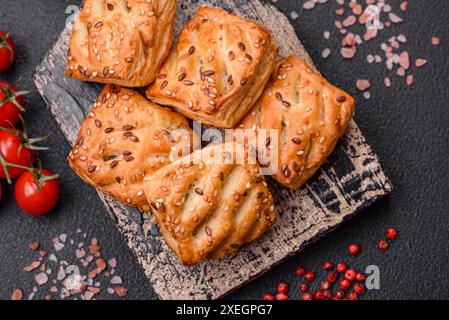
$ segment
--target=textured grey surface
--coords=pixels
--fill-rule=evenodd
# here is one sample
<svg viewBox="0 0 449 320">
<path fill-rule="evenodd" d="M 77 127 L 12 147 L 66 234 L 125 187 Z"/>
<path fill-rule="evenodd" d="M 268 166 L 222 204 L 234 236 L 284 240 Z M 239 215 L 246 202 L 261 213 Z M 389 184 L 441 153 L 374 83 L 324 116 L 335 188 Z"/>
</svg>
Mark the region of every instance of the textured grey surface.
<svg viewBox="0 0 449 320">
<path fill-rule="evenodd" d="M 273 192 L 278 218 L 271 230 L 260 240 L 244 247 L 231 257 L 217 261 L 206 261 L 194 267 L 184 267 L 169 248 L 150 215 L 141 213 L 100 194 L 105 206 L 142 266 L 156 293 L 163 299 L 216 299 L 252 280 L 302 249 L 308 244 L 318 240 L 363 209 L 392 192 L 391 183 L 385 175 L 377 158 L 365 140 L 357 125 L 352 121 L 349 125 L 346 133 L 328 161 L 314 177 L 300 190 L 290 190 L 272 180 L 267 181 Z M 68 26 L 63 32 L 55 45 L 37 68 L 34 81 L 38 90 L 48 103 L 49 108 L 63 133 L 73 145 L 76 140 L 83 115 L 88 113 L 100 90 L 99 86 L 66 78 L 65 69 L 70 31 Z M 177 13 L 175 34 L 179 34 L 181 28 L 197 10 L 199 6 L 206 4 L 220 6 L 241 16 L 264 22 L 280 45 L 280 55 L 300 54 L 311 66 L 313 63 L 297 37 L 287 18 L 275 8 L 255 0 L 229 0 L 211 1 L 185 0 Z"/>
<path fill-rule="evenodd" d="M 369 142 L 380 156 L 385 170 L 396 186 L 396 190 L 390 198 L 371 208 L 315 245 L 233 294 L 229 298 L 258 298 L 264 291 L 273 291 L 277 282 L 281 280 L 289 281 L 293 285 L 297 282 L 292 272 L 299 263 L 318 270 L 324 260 L 352 262 L 359 267 L 377 263 L 381 270 L 381 290 L 369 292 L 365 298 L 449 298 L 447 267 L 449 262 L 448 241 L 449 205 L 447 179 L 449 172 L 447 162 L 448 152 L 449 118 L 447 111 L 448 92 L 446 87 L 449 70 L 447 59 L 449 32 L 446 26 L 448 2 L 440 0 L 413 1 L 406 23 L 388 31 L 391 35 L 405 32 L 409 37 L 408 50 L 430 59 L 430 64 L 416 75 L 417 85 L 410 89 L 403 85 L 387 90 L 378 82 L 373 84 L 373 98 L 360 106 L 356 119 Z M 155 297 L 142 271 L 94 193 L 71 173 L 64 160 L 69 148 L 37 93 L 33 92 L 27 100 L 29 111 L 26 116 L 33 134 L 42 134 L 52 130 L 50 141 L 53 150 L 42 155 L 47 166 L 62 174 L 63 198 L 55 214 L 45 219 L 33 220 L 20 213 L 13 203 L 11 189 L 6 187 L 4 199 L 0 204 L 0 235 L 2 239 L 0 247 L 0 280 L 0 298 L 8 298 L 15 287 L 30 288 L 30 277 L 19 271 L 24 263 L 23 257 L 29 257 L 25 246 L 32 240 L 47 242 L 58 233 L 73 231 L 79 227 L 98 237 L 103 245 L 106 256 L 118 256 L 119 270 L 130 288 L 129 298 L 147 299 Z M 24 88 L 33 88 L 31 80 L 34 69 L 56 39 L 65 21 L 65 7 L 77 1 L 11 1 L 1 0 L 0 28 L 11 30 L 18 44 L 19 58 L 15 67 L 7 73 L 0 75 L 0 79 L 8 80 Z M 316 18 L 331 12 L 322 6 L 312 15 L 302 11 L 298 1 L 279 0 L 278 6 L 288 14 L 294 7 L 300 14 L 300 18 L 293 21 L 298 33 L 320 69 L 330 80 L 350 90 L 362 101 L 361 96 L 353 89 L 356 78 L 367 76 L 379 79 L 385 75 L 378 69 L 367 68 L 361 55 L 351 62 L 343 62 L 337 55 L 325 60 L 320 59 L 320 51 L 326 47 L 321 35 L 323 30 L 332 30 L 333 18 Z M 397 226 L 402 235 L 388 254 L 381 254 L 374 247 L 388 226 Z M 358 241 L 364 248 L 363 255 L 354 259 L 347 259 L 346 246 L 351 241 Z M 438 49 L 427 44 L 435 33 L 444 41 Z M 337 42 L 332 40 L 333 49 L 337 49 Z M 296 288 L 292 296 L 297 296 Z"/>
</svg>

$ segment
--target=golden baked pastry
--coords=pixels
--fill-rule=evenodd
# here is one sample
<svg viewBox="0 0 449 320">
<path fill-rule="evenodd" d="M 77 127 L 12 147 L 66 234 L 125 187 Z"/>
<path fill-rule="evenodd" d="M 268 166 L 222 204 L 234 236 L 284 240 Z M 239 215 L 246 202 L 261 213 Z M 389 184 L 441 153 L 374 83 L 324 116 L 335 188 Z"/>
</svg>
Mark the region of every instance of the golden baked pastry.
<svg viewBox="0 0 449 320">
<path fill-rule="evenodd" d="M 338 141 L 345 131 L 353 115 L 355 101 L 350 95 L 334 86 L 308 66 L 303 59 L 297 56 L 291 56 L 279 62 L 270 82 L 260 99 L 251 111 L 243 120 L 239 128 L 260 132 L 264 129 L 276 129 L 278 140 L 273 137 L 264 137 L 264 141 L 251 142 L 263 147 L 259 155 L 266 165 L 271 165 L 267 160 L 272 156 L 271 152 L 278 152 L 276 172 L 274 178 L 284 185 L 297 189 L 307 181 L 319 168 L 334 149 Z"/>
<path fill-rule="evenodd" d="M 244 116 L 257 100 L 268 80 L 274 66 L 278 52 L 278 48 L 274 43 L 268 30 L 256 23 L 233 15 L 221 9 L 202 7 L 181 32 L 177 47 L 173 49 L 162 67 L 157 79 L 149 89 L 146 97 L 157 103 L 173 107 L 179 112 L 194 120 L 201 121 L 206 124 L 222 128 L 233 128 Z"/>
<path fill-rule="evenodd" d="M 144 185 L 145 193 L 162 232 L 168 244 L 179 257 L 185 265 L 194 265 L 207 258 L 217 259 L 230 254 L 243 245 L 252 242 L 264 234 L 272 225 L 276 217 L 272 196 L 262 175 L 256 160 L 250 160 L 246 153 L 241 145 L 229 143 L 205 148 L 194 153 L 146 177 Z"/>
<path fill-rule="evenodd" d="M 68 162 L 72 168 L 83 180 L 107 194 L 120 201 L 145 211 L 150 210 L 143 191 L 143 180 L 145 176 L 170 163 L 171 155 L 175 157 L 190 153 L 192 144 L 193 134 L 186 118 L 167 109 L 155 105 L 147 100 L 135 91 L 112 85 L 107 85 L 90 111 L 87 117 L 82 124 L 79 136 L 68 158 Z"/>
<path fill-rule="evenodd" d="M 75 23 L 69 45 L 68 62 L 66 73 L 67 77 L 88 81 L 104 83 L 111 83 L 131 87 L 139 87 L 148 85 L 154 80 L 159 69 L 170 49 L 172 41 L 174 20 L 177 6 L 177 0 L 85 0 L 79 16 Z"/>
</svg>

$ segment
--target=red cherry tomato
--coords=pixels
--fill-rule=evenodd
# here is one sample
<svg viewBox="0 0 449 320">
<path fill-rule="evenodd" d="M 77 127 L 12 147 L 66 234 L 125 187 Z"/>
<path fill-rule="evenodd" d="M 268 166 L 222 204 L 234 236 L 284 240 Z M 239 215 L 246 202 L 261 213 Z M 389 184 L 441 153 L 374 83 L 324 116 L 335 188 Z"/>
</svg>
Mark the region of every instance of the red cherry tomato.
<svg viewBox="0 0 449 320">
<path fill-rule="evenodd" d="M 37 217 L 45 215 L 55 208 L 59 200 L 61 190 L 59 182 L 56 177 L 45 180 L 54 175 L 49 171 L 42 168 L 41 173 L 28 171 L 21 175 L 17 181 L 15 187 L 15 196 L 18 206 L 25 212 L 33 217 Z M 39 188 L 39 183 L 42 186 Z"/>
<path fill-rule="evenodd" d="M 5 127 L 7 128 L 12 127 L 18 123 L 20 119 L 20 116 L 23 112 L 24 99 L 21 92 L 17 93 L 14 87 L 9 83 L 0 81 L 0 127 Z"/>
<path fill-rule="evenodd" d="M 33 167 L 36 159 L 36 152 L 27 148 L 26 147 L 18 136 L 10 132 L 4 130 L 0 130 L 0 178 L 7 178 L 4 168 L 5 165 L 9 173 L 10 178 L 12 179 L 16 178 L 26 171 L 25 169 L 12 167 L 6 164 L 11 164 L 26 167 Z"/>
<path fill-rule="evenodd" d="M 16 56 L 16 49 L 15 44 L 11 37 L 5 32 L 4 31 L 0 31 L 0 72 L 3 72 L 10 68 L 13 63 Z"/>
</svg>

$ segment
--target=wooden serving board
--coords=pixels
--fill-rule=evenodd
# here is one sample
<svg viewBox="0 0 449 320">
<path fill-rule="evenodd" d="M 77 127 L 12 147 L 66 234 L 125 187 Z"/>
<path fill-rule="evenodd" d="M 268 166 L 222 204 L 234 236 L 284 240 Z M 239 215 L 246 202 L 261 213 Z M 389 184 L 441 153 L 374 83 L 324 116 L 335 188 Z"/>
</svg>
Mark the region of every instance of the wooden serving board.
<svg viewBox="0 0 449 320">
<path fill-rule="evenodd" d="M 220 261 L 207 261 L 195 267 L 184 267 L 167 246 L 152 217 L 125 206 L 99 193 L 110 215 L 134 252 L 156 292 L 162 299 L 213 299 L 221 297 L 260 275 L 287 258 L 297 253 L 308 244 L 318 239 L 364 208 L 391 192 L 392 186 L 382 170 L 378 160 L 355 123 L 351 122 L 349 129 L 331 157 L 310 182 L 298 191 L 289 190 L 273 181 L 269 181 L 277 204 L 279 217 L 271 231 L 258 241 L 245 247 L 232 256 Z M 34 81 L 65 136 L 71 144 L 75 142 L 80 126 L 90 106 L 96 99 L 103 86 L 65 78 L 66 53 L 70 31 L 68 26 L 62 33 L 54 47 L 45 57 L 36 72 Z M 194 0 L 185 1 L 180 0 L 176 22 L 176 34 L 191 17 L 201 3 L 221 7 L 238 15 L 258 21 L 270 29 L 281 47 L 281 55 L 298 54 L 314 65 L 297 37 L 287 18 L 271 5 L 262 3 L 257 0 L 214 0 L 210 1 Z"/>
</svg>

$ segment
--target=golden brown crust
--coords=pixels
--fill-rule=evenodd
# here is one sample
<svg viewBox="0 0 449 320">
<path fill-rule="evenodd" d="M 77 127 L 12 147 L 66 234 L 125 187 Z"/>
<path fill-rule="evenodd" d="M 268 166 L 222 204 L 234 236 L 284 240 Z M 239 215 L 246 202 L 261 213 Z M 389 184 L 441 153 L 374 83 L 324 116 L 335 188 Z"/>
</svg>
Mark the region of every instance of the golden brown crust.
<svg viewBox="0 0 449 320">
<path fill-rule="evenodd" d="M 162 68 L 155 83 L 148 90 L 147 95 L 151 100 L 159 104 L 171 106 L 191 119 L 199 120 L 206 124 L 224 128 L 233 128 L 244 116 L 259 97 L 269 78 L 277 57 L 278 49 L 274 43 L 268 30 L 256 23 L 233 15 L 221 9 L 202 7 L 198 11 L 194 18 L 187 24 L 181 33 L 177 47 L 172 50 Z"/>
<path fill-rule="evenodd" d="M 256 160 L 250 160 L 241 145 L 231 144 L 224 144 L 199 150 L 145 178 L 145 193 L 155 215 L 161 230 L 169 245 L 185 265 L 194 265 L 208 258 L 217 259 L 230 254 L 245 244 L 253 241 L 263 235 L 272 225 L 276 217 L 272 196 L 262 175 Z M 233 161 L 237 159 L 246 161 Z"/>
<path fill-rule="evenodd" d="M 88 81 L 104 83 L 112 83 L 129 87 L 139 87 L 148 85 L 154 80 L 159 69 L 170 49 L 172 41 L 174 21 L 178 0 L 85 0 L 82 9 L 73 29 L 69 45 L 68 62 L 66 73 L 67 77 Z"/>
<path fill-rule="evenodd" d="M 307 181 L 316 172 L 333 150 L 336 144 L 345 131 L 353 115 L 355 101 L 350 95 L 334 86 L 308 66 L 303 59 L 297 56 L 291 56 L 279 62 L 272 79 L 260 99 L 249 114 L 243 120 L 239 128 L 261 131 L 259 129 L 276 129 L 278 133 L 278 148 L 272 138 L 266 143 L 267 147 L 264 151 L 267 157 L 272 150 L 278 150 L 278 161 L 277 172 L 273 177 L 284 185 L 297 189 Z M 268 163 L 266 158 L 264 163 Z M 264 145 L 263 141 L 260 145 Z"/>
<path fill-rule="evenodd" d="M 83 123 L 76 143 L 69 155 L 68 161 L 73 170 L 85 181 L 105 193 L 122 202 L 139 208 L 144 211 L 148 211 L 149 207 L 143 192 L 143 180 L 146 175 L 151 173 L 170 163 L 171 148 L 178 147 L 181 151 L 181 142 L 186 142 L 184 152 L 190 152 L 188 144 L 192 145 L 193 134 L 186 119 L 182 116 L 167 109 L 155 105 L 134 91 L 113 85 L 107 85 L 102 92 Z"/>
</svg>

